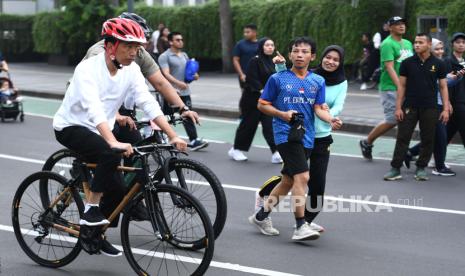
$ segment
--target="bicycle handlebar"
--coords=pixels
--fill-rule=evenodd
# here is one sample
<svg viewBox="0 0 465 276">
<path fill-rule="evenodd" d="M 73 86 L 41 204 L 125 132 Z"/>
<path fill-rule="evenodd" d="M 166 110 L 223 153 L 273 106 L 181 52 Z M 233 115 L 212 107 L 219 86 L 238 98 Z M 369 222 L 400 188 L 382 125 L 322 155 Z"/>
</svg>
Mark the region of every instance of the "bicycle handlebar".
<svg viewBox="0 0 465 276">
<path fill-rule="evenodd" d="M 172 114 L 170 115 L 165 115 L 165 117 L 168 117 L 167 120 L 170 125 L 175 125 L 180 122 L 182 122 L 186 119 L 185 118 Z M 140 129 L 146 126 L 151 126 L 150 121 L 135 121 L 136 128 L 139 129 Z"/>
</svg>

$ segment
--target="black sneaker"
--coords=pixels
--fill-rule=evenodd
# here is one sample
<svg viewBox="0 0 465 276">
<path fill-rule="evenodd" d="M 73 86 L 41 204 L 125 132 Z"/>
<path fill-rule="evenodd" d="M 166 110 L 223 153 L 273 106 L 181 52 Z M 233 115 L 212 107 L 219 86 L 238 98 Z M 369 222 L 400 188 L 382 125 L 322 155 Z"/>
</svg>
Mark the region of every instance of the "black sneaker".
<svg viewBox="0 0 465 276">
<path fill-rule="evenodd" d="M 413 158 L 412 154 L 408 151 L 406 154 L 404 159 L 404 163 L 407 169 L 410 169 L 410 162 L 411 162 Z"/>
<path fill-rule="evenodd" d="M 372 149 L 373 145 L 368 144 L 366 140 L 360 140 L 360 142 L 359 143 L 361 148 L 362 154 L 365 159 L 372 160 Z"/>
<path fill-rule="evenodd" d="M 432 173 L 433 175 L 444 176 L 455 176 L 456 174 L 455 172 L 448 168 L 443 168 L 441 169 L 433 169 Z"/>
<path fill-rule="evenodd" d="M 82 225 L 93 226 L 97 226 L 102 225 L 109 224 L 109 222 L 101 213 L 98 206 L 91 206 L 88 211 L 83 214 L 80 220 L 80 224 Z"/>
<path fill-rule="evenodd" d="M 150 220 L 150 217 L 147 208 L 143 203 L 142 201 L 139 201 L 136 206 L 133 207 L 130 212 L 131 216 L 131 219 L 135 221 L 146 221 Z"/>
<path fill-rule="evenodd" d="M 188 144 L 189 149 L 190 147 L 192 151 L 196 151 L 200 149 L 204 148 L 208 146 L 208 142 L 205 141 L 201 139 L 196 139 L 192 141 Z"/>
<path fill-rule="evenodd" d="M 120 251 L 116 248 L 109 242 L 105 239 L 103 239 L 101 243 L 101 247 L 100 252 L 105 255 L 112 257 L 117 257 L 122 256 L 122 252 Z"/>
</svg>

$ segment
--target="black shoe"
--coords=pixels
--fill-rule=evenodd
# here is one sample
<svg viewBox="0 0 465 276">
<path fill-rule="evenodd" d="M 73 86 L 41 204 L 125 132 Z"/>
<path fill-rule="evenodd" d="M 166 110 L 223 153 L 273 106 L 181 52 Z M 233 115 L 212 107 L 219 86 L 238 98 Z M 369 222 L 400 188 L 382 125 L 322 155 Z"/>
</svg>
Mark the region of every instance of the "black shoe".
<svg viewBox="0 0 465 276">
<path fill-rule="evenodd" d="M 131 209 L 131 219 L 135 221 L 146 221 L 150 220 L 150 217 L 147 208 L 143 203 L 144 202 L 140 201 Z"/>
<path fill-rule="evenodd" d="M 456 174 L 455 172 L 448 168 L 443 168 L 441 169 L 433 169 L 432 173 L 433 175 L 444 176 L 455 176 Z"/>
<path fill-rule="evenodd" d="M 105 239 L 104 238 L 101 242 L 101 247 L 100 252 L 105 255 L 112 257 L 117 257 L 122 256 L 122 252 L 120 251 L 116 248 L 109 242 Z"/>
<path fill-rule="evenodd" d="M 189 149 L 190 147 L 192 151 L 196 151 L 200 149 L 204 148 L 208 146 L 208 142 L 205 141 L 201 139 L 196 139 L 192 141 L 188 144 Z"/>
<path fill-rule="evenodd" d="M 410 169 L 410 162 L 411 162 L 413 158 L 412 154 L 408 151 L 406 154 L 404 159 L 404 163 L 407 169 Z"/>
<path fill-rule="evenodd" d="M 91 206 L 88 211 L 83 214 L 80 220 L 80 225 L 95 226 L 109 224 L 109 222 L 101 213 L 98 206 Z"/>
<path fill-rule="evenodd" d="M 366 140 L 360 140 L 360 142 L 359 143 L 361 148 L 362 154 L 365 159 L 372 160 L 372 149 L 373 145 L 368 144 Z"/>
</svg>

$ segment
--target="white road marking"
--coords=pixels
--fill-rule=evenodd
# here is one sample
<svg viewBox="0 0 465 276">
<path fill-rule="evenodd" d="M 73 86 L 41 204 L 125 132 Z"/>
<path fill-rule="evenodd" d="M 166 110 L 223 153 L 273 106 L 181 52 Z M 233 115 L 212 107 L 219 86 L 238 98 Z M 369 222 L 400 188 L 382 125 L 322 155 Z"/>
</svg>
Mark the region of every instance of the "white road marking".
<svg viewBox="0 0 465 276">
<path fill-rule="evenodd" d="M 414 210 L 421 211 L 433 212 L 453 214 L 461 215 L 465 215 L 465 211 L 449 209 L 436 208 L 430 207 L 414 206 L 398 204 L 382 202 L 374 201 L 367 201 L 349 198 L 338 197 L 328 196 L 325 196 L 325 200 L 330 200 L 360 204 L 365 204 L 378 206 L 382 206 L 390 208 L 394 208 Z M 45 161 L 35 159 L 27 158 L 4 154 L 0 154 L 0 158 L 32 163 L 39 164 L 44 164 Z M 247 191 L 256 192 L 258 188 L 223 183 L 222 185 L 224 188 L 231 189 Z M 210 185 L 206 182 L 198 181 L 190 181 L 190 183 L 201 185 Z M 354 157 L 350 155 L 346 157 Z"/>
<path fill-rule="evenodd" d="M 212 261 L 209 266 L 223 269 L 236 271 L 248 273 L 256 275 L 279 276 L 300 276 L 297 274 L 293 274 L 270 270 L 240 265 L 240 264 L 227 263 L 223 262 Z M 131 248 L 133 253 L 139 255 L 149 255 L 153 257 L 162 259 L 163 258 L 170 260 L 174 260 L 189 263 L 200 263 L 201 259 L 179 255 L 175 255 L 167 253 L 157 252 L 136 248 Z M 56 234 L 52 234 L 47 237 L 54 240 L 65 241 L 71 243 L 76 243 L 78 239 L 71 237 L 58 235 Z M 0 230 L 10 232 L 15 232 L 12 226 L 0 224 Z M 38 236 L 38 233 L 22 228 L 21 233 L 33 236 Z M 122 246 L 113 244 L 118 250 L 123 251 Z"/>
</svg>

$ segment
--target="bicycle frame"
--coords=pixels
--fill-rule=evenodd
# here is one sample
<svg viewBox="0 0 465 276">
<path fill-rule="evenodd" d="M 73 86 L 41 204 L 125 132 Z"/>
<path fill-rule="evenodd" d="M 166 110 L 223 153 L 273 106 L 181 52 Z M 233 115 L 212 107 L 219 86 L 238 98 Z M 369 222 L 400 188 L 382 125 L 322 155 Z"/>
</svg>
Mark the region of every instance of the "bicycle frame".
<svg viewBox="0 0 465 276">
<path fill-rule="evenodd" d="M 89 163 L 74 161 L 78 164 L 72 164 L 78 166 L 80 172 L 78 177 L 70 181 L 68 186 L 56 197 L 44 213 L 44 215 L 47 215 L 49 211 L 53 209 L 61 200 L 65 199 L 65 205 L 68 207 L 72 200 L 74 190 L 81 182 L 86 198 L 88 198 L 90 193 L 90 186 L 89 182 L 90 178 L 90 174 L 89 169 L 95 169 L 97 165 L 94 163 Z M 119 215 L 135 196 L 135 195 L 141 191 L 142 186 L 139 182 L 135 182 L 134 184 L 108 218 L 110 223 Z M 134 167 L 118 166 L 116 171 L 127 172 L 148 171 L 147 155 L 141 155 L 140 158 L 142 161 L 142 168 Z M 163 225 L 164 220 L 160 214 L 156 215 L 153 209 L 149 207 L 149 210 L 152 209 L 150 213 L 152 224 L 153 227 L 161 233 L 165 233 Z M 70 228 L 59 224 L 53 223 L 51 226 L 57 229 L 68 233 L 76 237 L 79 237 L 80 226 L 73 224 Z M 109 227 L 109 224 L 102 226 L 102 233 Z M 148 175 L 145 172 L 146 182 L 149 183 Z M 156 189 L 156 186 L 153 186 L 148 189 Z M 160 226 L 162 227 L 156 227 L 154 223 Z"/>
</svg>

